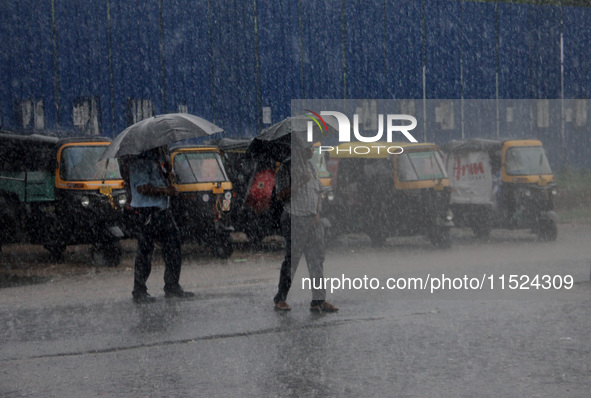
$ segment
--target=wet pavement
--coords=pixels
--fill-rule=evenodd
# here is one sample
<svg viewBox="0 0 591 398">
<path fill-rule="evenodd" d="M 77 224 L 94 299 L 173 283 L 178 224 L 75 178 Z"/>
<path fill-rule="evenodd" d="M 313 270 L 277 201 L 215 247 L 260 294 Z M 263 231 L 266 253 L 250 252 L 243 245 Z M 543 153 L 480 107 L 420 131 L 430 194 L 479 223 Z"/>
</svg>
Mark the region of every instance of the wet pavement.
<svg viewBox="0 0 591 398">
<path fill-rule="evenodd" d="M 373 278 L 383 283 L 389 278 L 447 277 L 490 278 L 500 283 L 501 275 L 572 275 L 573 283 L 571 290 L 510 290 L 490 289 L 444 291 L 372 289 L 338 289 L 328 299 L 342 309 L 336 314 L 313 314 L 308 309 L 311 293 L 302 287 L 301 278 L 308 275 L 302 262 L 288 299 L 293 311 L 279 314 L 271 308 L 282 255 L 280 245 L 270 244 L 256 252 L 239 245 L 230 260 L 216 260 L 197 248 L 184 249 L 181 284 L 198 295 L 192 300 L 164 299 L 162 289 L 163 264 L 158 254 L 148 286 L 157 303 L 135 306 L 131 300 L 133 250 L 129 247 L 119 268 L 101 269 L 84 265 L 87 255 L 83 249 L 69 253 L 65 262 L 72 271 L 65 276 L 46 275 L 48 282 L 0 289 L 0 365 L 2 397 L 90 397 L 299 396 L 488 397 L 588 397 L 591 384 L 591 287 L 589 283 L 591 260 L 591 225 L 561 225 L 557 242 L 540 242 L 525 232 L 494 231 L 489 242 L 476 241 L 469 233 L 454 232 L 455 244 L 450 250 L 436 250 L 420 237 L 390 239 L 385 247 L 372 247 L 367 239 L 357 236 L 343 238 L 329 249 L 325 266 L 326 277 Z M 4 250 L 1 266 L 16 268 L 18 258 L 35 255 Z"/>
</svg>

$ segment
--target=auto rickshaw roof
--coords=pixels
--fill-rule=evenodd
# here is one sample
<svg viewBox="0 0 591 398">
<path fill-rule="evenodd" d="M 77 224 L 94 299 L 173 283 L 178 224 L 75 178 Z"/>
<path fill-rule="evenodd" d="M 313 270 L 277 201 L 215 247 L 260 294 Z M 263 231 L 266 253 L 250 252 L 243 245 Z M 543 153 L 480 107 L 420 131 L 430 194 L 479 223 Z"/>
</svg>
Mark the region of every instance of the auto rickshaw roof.
<svg viewBox="0 0 591 398">
<path fill-rule="evenodd" d="M 331 158 L 356 158 L 375 159 L 386 158 L 392 155 L 384 148 L 399 147 L 404 149 L 402 150 L 420 150 L 424 149 L 435 150 L 439 150 L 438 146 L 432 143 L 421 143 L 399 142 L 383 142 L 380 141 L 376 142 L 365 143 L 359 142 L 352 142 L 344 143 L 334 147 L 334 150 L 327 152 Z M 359 153 L 355 153 L 354 148 L 363 147 L 368 148 L 368 152 Z"/>
<path fill-rule="evenodd" d="M 523 145 L 528 143 L 532 145 L 542 145 L 541 141 L 534 139 L 503 139 L 497 140 L 477 138 L 465 140 L 453 140 L 441 146 L 442 150 L 447 153 L 451 152 L 478 151 L 485 151 L 491 153 L 496 152 L 500 152 L 504 144 L 515 142 L 518 145 Z"/>
<path fill-rule="evenodd" d="M 29 135 L 21 134 L 15 134 L 10 132 L 2 131 L 0 134 L 0 169 L 3 171 L 20 172 L 27 171 L 39 171 L 43 170 L 50 171 L 54 168 L 56 157 L 58 138 L 36 134 Z"/>
<path fill-rule="evenodd" d="M 217 146 L 213 145 L 205 145 L 185 144 L 178 144 L 180 145 L 175 145 L 169 146 L 169 152 L 186 151 L 194 150 L 197 151 L 204 151 L 219 152 L 219 148 Z"/>
<path fill-rule="evenodd" d="M 104 142 L 109 144 L 113 141 L 107 137 L 95 136 L 92 137 L 72 137 L 60 138 L 57 144 L 61 147 L 62 145 L 69 144 L 76 144 L 93 143 L 100 142 L 100 143 Z"/>
<path fill-rule="evenodd" d="M 36 171 L 43 170 L 52 171 L 55 167 L 57 150 L 63 145 L 75 143 L 102 142 L 111 143 L 110 139 L 106 137 L 68 137 L 62 138 L 51 136 L 36 134 L 18 134 L 7 131 L 0 131 L 0 157 L 1 169 L 4 171 Z"/>
<path fill-rule="evenodd" d="M 217 147 L 218 147 L 223 151 L 227 151 L 246 150 L 250 143 L 252 142 L 253 138 L 246 138 L 242 139 L 236 138 L 223 138 L 216 143 Z"/>
</svg>

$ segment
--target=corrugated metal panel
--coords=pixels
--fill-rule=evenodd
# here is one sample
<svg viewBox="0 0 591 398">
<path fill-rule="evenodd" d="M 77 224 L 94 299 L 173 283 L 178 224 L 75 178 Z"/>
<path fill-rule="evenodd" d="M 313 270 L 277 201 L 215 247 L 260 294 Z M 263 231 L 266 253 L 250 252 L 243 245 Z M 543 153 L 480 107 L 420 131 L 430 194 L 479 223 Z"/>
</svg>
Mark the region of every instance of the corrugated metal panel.
<svg viewBox="0 0 591 398">
<path fill-rule="evenodd" d="M 495 76 L 497 70 L 496 55 L 497 36 L 495 3 L 485 3 L 463 2 L 462 7 L 461 59 L 462 64 L 463 99 L 487 99 L 496 97 Z"/>
<path fill-rule="evenodd" d="M 423 97 L 423 71 L 423 48 L 421 23 L 422 19 L 421 8 L 422 1 L 392 0 L 387 0 L 385 7 L 386 22 L 384 26 L 387 46 L 383 61 L 387 66 L 386 74 L 387 86 L 386 98 L 417 99 Z"/>
<path fill-rule="evenodd" d="M 20 95 L 19 89 L 21 77 L 19 71 L 17 57 L 20 47 L 20 38 L 17 31 L 18 23 L 16 23 L 18 19 L 17 6 L 15 2 L 0 2 L 0 32 L 2 39 L 0 42 L 0 71 L 3 77 L 0 87 L 0 117 L 3 128 L 14 128 L 14 102 Z"/>
<path fill-rule="evenodd" d="M 461 23 L 459 1 L 426 0 L 425 22 L 426 26 L 426 88 L 427 98 L 460 98 L 461 94 L 460 83 L 460 29 Z"/>
<path fill-rule="evenodd" d="M 59 93 L 60 102 L 59 115 L 60 127 L 64 130 L 84 131 L 78 120 L 74 116 L 74 106 L 81 98 L 94 99 L 99 111 L 101 102 L 107 104 L 110 97 L 107 18 L 107 10 L 104 2 L 99 0 L 71 3 L 63 2 L 56 2 L 56 15 L 55 22 L 57 46 Z M 99 112 L 98 117 L 99 122 L 103 120 L 103 115 Z M 99 135 L 106 132 L 98 130 Z M 72 21 L 82 21 L 79 23 L 72 23 Z"/>
<path fill-rule="evenodd" d="M 560 8 L 556 7 L 529 7 L 529 16 L 530 36 L 531 40 L 529 50 L 529 80 L 531 88 L 529 98 L 560 98 L 560 21 L 561 15 Z"/>
<path fill-rule="evenodd" d="M 591 9 L 587 8 L 568 7 L 564 7 L 564 23 L 563 27 L 564 31 L 565 81 L 565 98 L 591 98 Z"/>
<path fill-rule="evenodd" d="M 462 28 L 461 41 L 462 83 L 462 96 L 465 100 L 459 104 L 460 112 L 463 117 L 463 123 L 460 127 L 460 137 L 471 138 L 496 138 L 497 134 L 496 123 L 496 111 L 495 102 L 485 100 L 496 98 L 497 48 L 498 33 L 497 28 L 497 15 L 496 5 L 492 3 L 483 3 L 461 2 Z M 481 99 L 485 101 L 471 101 L 471 99 Z"/>
<path fill-rule="evenodd" d="M 302 48 L 298 2 L 273 2 L 257 1 L 260 72 L 261 106 L 270 108 L 270 123 L 262 123 L 263 128 L 273 123 L 278 122 L 291 115 L 290 102 L 292 98 L 300 98 L 302 94 L 302 70 L 301 56 Z"/>
<path fill-rule="evenodd" d="M 529 73 L 528 80 L 530 84 L 529 98 L 535 99 L 537 104 L 534 110 L 534 120 L 532 132 L 534 136 L 540 139 L 549 148 L 553 148 L 548 153 L 548 158 L 552 165 L 560 164 L 562 153 L 561 148 L 562 144 L 561 133 L 561 114 L 559 101 L 549 101 L 550 113 L 546 119 L 543 115 L 547 101 L 540 101 L 536 99 L 556 99 L 561 97 L 560 72 L 560 7 L 529 7 L 529 26 L 531 27 L 529 55 Z"/>
<path fill-rule="evenodd" d="M 566 133 L 568 162 L 577 167 L 591 168 L 591 115 L 591 101 L 587 100 L 591 97 L 591 28 L 591 10 L 587 8 L 564 7 L 564 89 L 566 98 L 588 99 L 580 101 L 568 101 L 566 108 L 570 115 L 566 119 Z"/>
<path fill-rule="evenodd" d="M 530 92 L 529 82 L 528 78 L 529 74 L 529 53 L 531 46 L 531 31 L 529 25 L 528 10 L 531 6 L 510 4 L 498 4 L 499 18 L 499 98 L 512 99 L 522 99 L 529 98 Z"/>
<path fill-rule="evenodd" d="M 212 27 L 214 78 L 214 92 L 213 96 L 214 108 L 214 122 L 224 128 L 229 135 L 240 136 L 252 136 L 257 134 L 258 130 L 255 35 L 254 20 L 254 2 L 212 0 Z"/>
<path fill-rule="evenodd" d="M 461 97 L 460 58 L 460 41 L 461 37 L 460 10 L 459 2 L 435 0 L 425 0 L 426 7 L 425 11 L 426 39 L 426 97 L 430 99 L 456 99 Z M 461 138 L 459 117 L 460 113 L 456 101 L 442 104 L 430 108 L 427 117 L 427 140 L 439 143 Z M 448 105 L 453 107 L 453 120 L 438 121 L 436 116 L 438 107 L 442 108 Z"/>
<path fill-rule="evenodd" d="M 43 99 L 43 108 L 45 127 L 52 129 L 57 129 L 56 85 L 56 80 L 54 64 L 55 63 L 53 33 L 52 7 L 50 2 L 34 2 L 31 8 L 34 16 L 32 24 L 38 28 L 36 34 L 38 38 L 35 63 L 37 67 L 37 72 L 34 76 L 36 83 L 37 91 L 34 96 Z"/>
<path fill-rule="evenodd" d="M 315 99 L 332 99 L 345 98 L 343 58 L 343 27 L 340 1 L 329 1 L 321 2 L 310 0 L 302 0 L 301 5 L 303 56 L 303 66 L 304 88 L 302 95 L 306 98 Z"/>
<path fill-rule="evenodd" d="M 116 134 L 122 131 L 128 124 L 126 110 L 129 99 L 144 99 L 153 101 L 155 113 L 162 113 L 162 61 L 160 47 L 160 13 L 158 1 L 136 2 L 113 2 L 111 4 L 111 22 L 113 73 L 114 99 L 113 97 L 114 123 L 113 130 Z"/>
<path fill-rule="evenodd" d="M 180 111 L 179 106 L 186 106 L 188 112 L 213 121 L 212 90 L 212 70 L 210 32 L 210 12 L 206 1 L 175 0 L 163 2 L 163 33 L 164 70 L 165 76 L 164 83 L 166 106 L 163 112 L 171 113 Z"/>
<path fill-rule="evenodd" d="M 386 70 L 386 43 L 385 36 L 386 22 L 385 5 L 383 0 L 347 0 L 345 4 L 346 57 L 347 91 L 347 98 L 386 98 L 388 84 Z"/>
</svg>

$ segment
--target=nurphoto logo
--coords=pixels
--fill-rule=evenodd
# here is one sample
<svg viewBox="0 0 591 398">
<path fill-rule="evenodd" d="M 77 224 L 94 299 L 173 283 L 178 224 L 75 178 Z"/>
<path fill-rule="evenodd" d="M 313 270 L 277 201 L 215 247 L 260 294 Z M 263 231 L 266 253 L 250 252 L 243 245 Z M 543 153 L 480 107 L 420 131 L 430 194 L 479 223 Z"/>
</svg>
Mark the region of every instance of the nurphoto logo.
<svg viewBox="0 0 591 398">
<path fill-rule="evenodd" d="M 322 111 L 319 113 L 306 109 L 311 114 L 305 115 L 312 120 L 307 123 L 307 142 L 314 142 L 313 131 L 314 124 L 316 124 L 321 132 L 328 134 L 328 127 L 326 122 L 322 116 L 331 116 L 337 119 L 338 126 L 338 140 L 340 143 L 351 142 L 351 124 L 349 119 L 344 113 L 335 111 Z M 418 142 L 410 132 L 417 126 L 417 121 L 414 116 L 403 114 L 386 114 L 386 142 L 390 143 L 393 142 L 393 133 L 397 132 L 402 133 L 409 142 L 416 143 Z M 358 142 L 371 143 L 381 141 L 384 134 L 384 114 L 377 114 L 378 127 L 376 135 L 370 136 L 366 136 L 361 134 L 359 130 L 359 114 L 353 114 L 353 130 L 354 137 Z M 385 146 L 380 146 L 378 152 L 382 147 L 391 154 L 397 154 L 402 153 L 403 149 L 401 147 Z M 336 149 L 331 146 L 319 146 L 320 153 L 333 151 Z M 395 124 L 395 122 L 410 122 L 410 124 Z M 358 146 L 355 150 L 359 150 Z"/>
</svg>

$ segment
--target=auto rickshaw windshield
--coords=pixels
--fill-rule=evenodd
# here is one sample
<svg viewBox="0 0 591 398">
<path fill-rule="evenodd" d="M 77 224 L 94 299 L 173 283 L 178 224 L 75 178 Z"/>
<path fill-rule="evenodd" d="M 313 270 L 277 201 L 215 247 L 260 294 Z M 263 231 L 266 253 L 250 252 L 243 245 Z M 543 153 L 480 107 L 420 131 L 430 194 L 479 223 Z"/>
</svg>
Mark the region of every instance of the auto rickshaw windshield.
<svg viewBox="0 0 591 398">
<path fill-rule="evenodd" d="M 437 151 L 417 151 L 415 152 L 405 152 L 397 156 L 397 171 L 399 181 L 407 181 L 430 180 L 448 178 L 441 158 Z"/>
<path fill-rule="evenodd" d="M 207 182 L 222 182 L 229 181 L 222 166 L 221 157 L 216 153 L 196 152 L 194 153 L 179 153 L 174 158 L 174 167 L 178 183 L 183 184 L 187 184 Z"/>
<path fill-rule="evenodd" d="M 506 153 L 505 166 L 506 173 L 509 175 L 545 175 L 552 174 L 551 168 L 544 151 L 542 147 L 536 146 L 529 146 L 527 147 L 512 147 L 508 149 Z"/>
<path fill-rule="evenodd" d="M 60 174 L 62 179 L 66 181 L 85 181 L 111 179 L 121 179 L 121 176 L 118 163 L 116 159 L 98 160 L 108 146 L 99 145 L 87 146 L 76 146 L 69 146 L 64 148 L 61 153 L 61 159 Z"/>
</svg>

